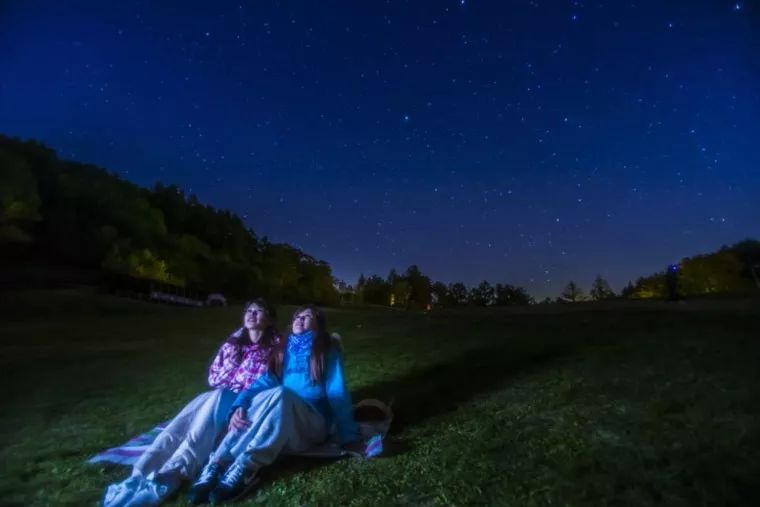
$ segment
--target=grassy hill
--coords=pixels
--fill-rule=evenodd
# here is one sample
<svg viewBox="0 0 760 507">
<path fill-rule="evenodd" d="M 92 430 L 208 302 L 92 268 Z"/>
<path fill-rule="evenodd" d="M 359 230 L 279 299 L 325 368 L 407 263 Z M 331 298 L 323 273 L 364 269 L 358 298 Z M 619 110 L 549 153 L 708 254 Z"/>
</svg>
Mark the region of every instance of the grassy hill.
<svg viewBox="0 0 760 507">
<path fill-rule="evenodd" d="M 425 314 L 382 310 L 337 309 L 327 313 L 332 329 L 343 334 L 349 382 L 355 397 L 395 398 L 396 417 L 386 456 L 375 460 L 324 461 L 289 459 L 269 470 L 259 491 L 242 505 L 428 505 L 447 504 L 530 505 L 755 504 L 760 498 L 760 457 L 760 314 L 751 302 L 611 303 L 601 306 L 566 305 L 508 310 L 463 310 Z M 204 386 L 206 368 L 220 341 L 239 323 L 240 308 L 196 309 L 165 307 L 71 291 L 0 293 L 0 367 L 7 384 L 0 430 L 0 505 L 94 505 L 107 484 L 124 477 L 128 469 L 86 465 L 85 459 L 170 417 Z M 284 325 L 292 308 L 280 308 Z M 173 504 L 184 505 L 184 490 Z"/>
</svg>

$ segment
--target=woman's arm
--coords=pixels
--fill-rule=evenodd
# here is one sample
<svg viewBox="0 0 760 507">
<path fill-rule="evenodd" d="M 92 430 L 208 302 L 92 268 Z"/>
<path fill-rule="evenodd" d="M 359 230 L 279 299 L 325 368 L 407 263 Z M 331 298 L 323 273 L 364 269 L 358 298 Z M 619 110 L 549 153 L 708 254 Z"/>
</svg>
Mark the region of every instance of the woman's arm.
<svg viewBox="0 0 760 507">
<path fill-rule="evenodd" d="M 350 393 L 345 384 L 343 371 L 344 371 L 342 355 L 338 350 L 332 349 L 328 354 L 326 360 L 326 372 L 325 385 L 326 395 L 336 423 L 341 443 L 345 445 L 359 440 L 360 436 L 358 428 L 353 418 L 353 408 Z"/>
<path fill-rule="evenodd" d="M 260 392 L 280 385 L 280 383 L 276 377 L 268 372 L 261 376 L 247 389 L 241 391 L 230 409 L 230 414 L 232 414 L 236 409 L 241 407 L 247 410 L 250 406 L 253 397 Z"/>
<path fill-rule="evenodd" d="M 226 342 L 221 346 L 209 368 L 208 379 L 209 386 L 213 388 L 229 387 L 234 377 L 235 372 L 240 363 L 240 358 L 236 345 Z"/>
</svg>

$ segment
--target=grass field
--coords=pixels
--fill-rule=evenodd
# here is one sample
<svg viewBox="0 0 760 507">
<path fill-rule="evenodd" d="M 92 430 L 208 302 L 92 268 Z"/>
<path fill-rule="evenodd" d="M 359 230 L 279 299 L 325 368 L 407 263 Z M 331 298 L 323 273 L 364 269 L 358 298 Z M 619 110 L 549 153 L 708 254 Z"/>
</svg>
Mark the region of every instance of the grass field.
<svg viewBox="0 0 760 507">
<path fill-rule="evenodd" d="M 373 460 L 328 461 L 289 459 L 267 471 L 260 489 L 242 505 L 427 505 L 450 504 L 513 505 L 759 505 L 760 489 L 760 314 L 747 303 L 613 304 L 602 307 L 576 305 L 516 310 L 474 310 L 421 314 L 382 310 L 341 309 L 327 312 L 332 329 L 343 334 L 349 382 L 355 397 L 395 398 L 396 418 L 385 457 Z M 0 294 L 0 369 L 7 388 L 0 423 L 0 505 L 96 505 L 106 484 L 124 477 L 128 469 L 86 465 L 85 459 L 170 417 L 204 387 L 205 370 L 222 338 L 239 322 L 240 308 L 190 309 L 166 307 L 68 291 Z M 184 491 L 171 505 L 184 505 Z"/>
</svg>

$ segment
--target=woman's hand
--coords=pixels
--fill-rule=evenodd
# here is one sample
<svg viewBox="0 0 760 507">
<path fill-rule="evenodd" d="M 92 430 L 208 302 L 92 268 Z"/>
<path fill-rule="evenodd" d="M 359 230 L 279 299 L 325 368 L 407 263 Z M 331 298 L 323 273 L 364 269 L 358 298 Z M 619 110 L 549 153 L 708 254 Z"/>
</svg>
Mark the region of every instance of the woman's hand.
<svg viewBox="0 0 760 507">
<path fill-rule="evenodd" d="M 238 407 L 234 412 L 230 420 L 229 431 L 238 430 L 243 429 L 249 426 L 249 422 L 246 418 L 246 414 L 244 409 L 242 407 Z"/>
</svg>

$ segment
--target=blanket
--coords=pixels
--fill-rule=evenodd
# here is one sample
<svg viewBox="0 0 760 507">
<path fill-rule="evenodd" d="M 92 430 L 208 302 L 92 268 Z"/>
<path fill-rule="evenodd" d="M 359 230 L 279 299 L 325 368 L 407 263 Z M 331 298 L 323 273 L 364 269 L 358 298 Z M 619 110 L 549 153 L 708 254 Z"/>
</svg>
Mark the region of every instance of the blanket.
<svg viewBox="0 0 760 507">
<path fill-rule="evenodd" d="M 137 460 L 148 448 L 169 423 L 169 420 L 158 425 L 149 431 L 133 438 L 119 446 L 108 449 L 96 455 L 87 461 L 93 464 L 102 462 L 128 466 L 132 466 Z"/>
<path fill-rule="evenodd" d="M 391 407 L 376 399 L 366 399 L 361 401 L 354 406 L 354 416 L 357 422 L 361 434 L 366 443 L 363 457 L 375 457 L 383 452 L 383 440 L 386 436 L 393 418 Z M 133 438 L 121 445 L 106 450 L 90 458 L 87 462 L 92 464 L 105 463 L 127 466 L 132 466 L 138 459 L 150 446 L 167 425 L 169 420 L 158 425 L 149 431 Z M 301 456 L 327 458 L 336 458 L 352 454 L 342 448 L 337 439 L 337 433 L 332 431 L 328 440 L 323 444 L 296 455 Z"/>
</svg>

